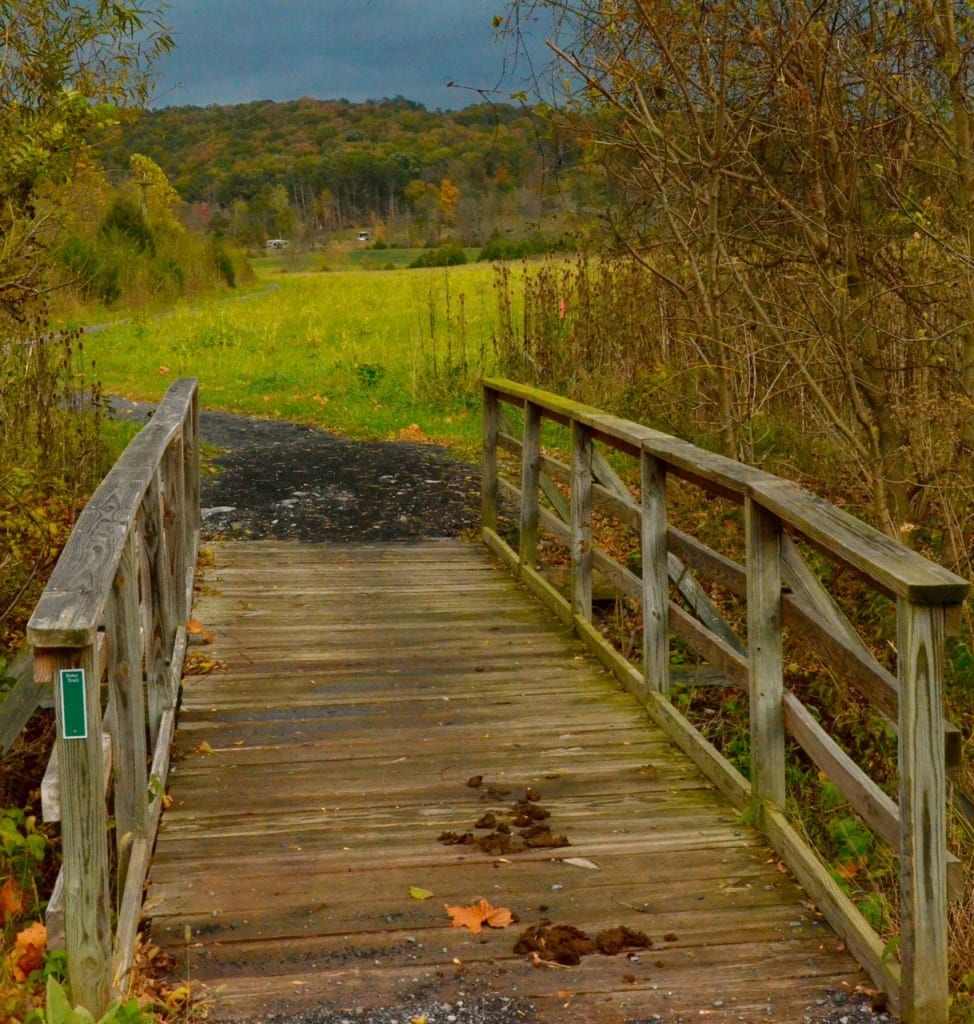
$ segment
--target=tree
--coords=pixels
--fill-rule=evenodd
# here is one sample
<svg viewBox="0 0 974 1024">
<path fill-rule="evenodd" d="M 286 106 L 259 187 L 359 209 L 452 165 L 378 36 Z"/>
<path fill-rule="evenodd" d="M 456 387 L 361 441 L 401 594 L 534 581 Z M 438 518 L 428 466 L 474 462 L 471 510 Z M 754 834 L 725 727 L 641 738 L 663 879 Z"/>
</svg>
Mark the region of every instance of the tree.
<svg viewBox="0 0 974 1024">
<path fill-rule="evenodd" d="M 78 5 L 61 0 L 0 0 L 0 20 L 5 28 L 0 41 L 0 331 L 42 322 L 46 227 L 36 204 L 37 191 L 42 182 L 64 180 L 98 131 L 117 122 L 119 108 L 146 100 L 151 83 L 150 68 L 155 58 L 172 47 L 172 40 L 159 14 L 132 2 L 97 0 Z"/>
<path fill-rule="evenodd" d="M 835 447 L 867 486 L 876 522 L 893 535 L 907 537 L 935 503 L 960 557 L 974 504 L 968 481 L 974 441 L 974 247 L 974 145 L 972 141 L 974 18 L 963 0 L 931 0 L 907 5 L 893 0 L 715 0 L 702 5 L 663 0 L 540 0 L 512 5 L 521 20 L 540 7 L 554 12 L 558 34 L 550 46 L 568 89 L 555 116 L 604 167 L 610 195 L 608 215 L 616 241 L 647 270 L 671 313 L 667 324 L 682 344 L 684 364 L 693 366 L 725 452 L 749 458 L 757 413 L 795 417 L 795 409 Z"/>
</svg>

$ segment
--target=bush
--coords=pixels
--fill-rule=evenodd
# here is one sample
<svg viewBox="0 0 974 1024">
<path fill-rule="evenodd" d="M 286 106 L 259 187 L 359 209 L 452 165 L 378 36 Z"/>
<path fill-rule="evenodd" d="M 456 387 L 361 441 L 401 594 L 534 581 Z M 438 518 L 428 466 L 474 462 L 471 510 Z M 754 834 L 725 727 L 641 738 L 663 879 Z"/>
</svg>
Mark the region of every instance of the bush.
<svg viewBox="0 0 974 1024">
<path fill-rule="evenodd" d="M 492 235 L 478 256 L 478 261 L 504 261 L 520 259 L 555 252 L 566 252 L 575 250 L 574 244 L 563 236 L 554 239 L 546 238 L 538 231 L 526 238 L 520 239 L 507 239 L 496 233 Z"/>
<path fill-rule="evenodd" d="M 460 265 L 467 263 L 466 255 L 462 248 L 456 243 L 452 243 L 427 250 L 421 254 L 410 264 L 410 268 L 423 268 Z"/>
</svg>

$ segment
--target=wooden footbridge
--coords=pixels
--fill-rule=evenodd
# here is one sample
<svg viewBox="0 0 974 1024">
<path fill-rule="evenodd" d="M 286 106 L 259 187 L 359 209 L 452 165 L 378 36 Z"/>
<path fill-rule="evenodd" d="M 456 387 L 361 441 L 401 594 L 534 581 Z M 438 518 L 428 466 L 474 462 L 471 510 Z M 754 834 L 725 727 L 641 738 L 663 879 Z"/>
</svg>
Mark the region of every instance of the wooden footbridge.
<svg viewBox="0 0 974 1024">
<path fill-rule="evenodd" d="M 620 1022 L 653 1018 L 796 1022 L 819 1018 L 859 985 L 882 989 L 907 1022 L 947 1024 L 947 901 L 953 867 L 945 842 L 945 777 L 959 743 L 942 716 L 942 648 L 968 584 L 789 483 L 629 422 L 508 381 L 488 380 L 484 400 L 483 545 L 449 541 L 383 545 L 214 544 L 201 562 L 190 638 L 212 641 L 191 648 L 179 698 L 199 534 L 196 384 L 180 381 L 91 500 L 29 625 L 37 679 L 55 681 L 64 869 L 48 927 L 63 930 L 74 998 L 96 1011 L 126 987 L 140 920 L 190 978 L 207 983 L 211 1019 L 235 1019 L 294 1008 L 416 1007 L 450 1001 L 508 1006 L 510 1020 Z M 785 738 L 798 745 L 900 861 L 899 940 L 884 944 L 805 844 L 787 814 Z M 795 635 L 813 643 L 823 664 L 876 705 L 899 733 L 898 803 L 845 754 L 787 685 L 789 645 Z M 733 688 L 751 707 L 749 780 L 724 759 L 675 708 L 672 645 L 705 666 L 710 685 Z M 895 667 L 883 667 L 826 590 L 836 571 L 856 576 L 889 600 L 897 625 Z M 743 510 L 740 559 L 714 550 L 668 520 L 668 480 Z M 612 585 L 620 615 L 642 624 L 633 665 L 598 630 L 592 594 Z M 599 544 L 607 517 L 633 534 L 639 555 L 618 562 Z M 561 546 L 571 566 L 567 598 L 538 567 L 539 556 Z M 577 928 L 603 945 L 574 943 L 580 962 L 565 967 L 552 926 Z M 638 499 L 618 478 L 624 458 L 638 465 Z M 474 907 L 473 926 L 452 927 L 447 907 Z M 712 599 L 740 607 L 740 627 L 732 630 Z M 559 438 L 571 451 L 570 465 L 545 454 Z"/>
</svg>

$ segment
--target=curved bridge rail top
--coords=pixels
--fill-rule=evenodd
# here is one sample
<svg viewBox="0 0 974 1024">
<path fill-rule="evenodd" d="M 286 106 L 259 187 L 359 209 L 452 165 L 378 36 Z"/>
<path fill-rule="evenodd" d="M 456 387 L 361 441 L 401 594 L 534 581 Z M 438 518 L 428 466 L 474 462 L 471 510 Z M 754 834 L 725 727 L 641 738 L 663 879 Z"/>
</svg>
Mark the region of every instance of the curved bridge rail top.
<svg viewBox="0 0 974 1024">
<path fill-rule="evenodd" d="M 910 1024 L 946 1024 L 948 1013 L 947 936 L 948 885 L 959 867 L 946 848 L 946 770 L 960 761 L 959 733 L 943 719 L 943 647 L 970 584 L 795 484 L 646 427 L 520 383 L 490 378 L 484 380 L 483 536 L 486 543 L 591 647 L 668 733 L 739 807 L 750 807 L 753 818 L 876 983 Z M 900 935 L 898 963 L 786 817 L 785 736 L 793 740 L 841 792 L 872 831 L 891 846 L 900 863 Z M 898 733 L 899 803 L 894 802 L 839 746 L 786 683 L 786 629 L 806 639 L 839 678 L 874 705 Z M 750 779 L 746 779 L 669 703 L 671 634 L 716 671 L 719 683 L 745 691 L 750 709 Z M 895 601 L 897 627 L 895 676 L 881 665 L 805 558 L 809 547 Z M 671 475 L 744 507 L 744 565 L 736 562 L 667 522 L 666 479 Z M 637 668 L 613 649 L 593 624 L 592 581 L 594 572 L 642 611 L 642 665 Z M 600 549 L 592 514 L 594 508 L 632 529 L 640 541 L 641 575 Z M 570 552 L 570 596 L 568 600 L 536 570 L 541 530 Z M 699 577 L 744 604 L 746 642 L 723 620 Z M 545 420 L 570 429 L 571 459 L 563 463 L 541 450 Z M 640 497 L 635 498 L 604 455 L 603 448 L 635 458 Z M 507 499 L 516 509 L 516 549 L 498 533 L 500 499 Z M 509 424 L 505 407 L 521 418 L 519 437 Z"/>
<path fill-rule="evenodd" d="M 150 421 L 126 449 L 82 511 L 29 622 L 26 637 L 34 649 L 34 682 L 54 682 L 57 735 L 55 754 L 45 780 L 44 819 L 62 821 L 63 868 L 47 911 L 49 947 L 67 947 L 69 980 L 73 1000 L 99 1016 L 113 995 L 123 993 L 135 942 L 145 876 L 161 808 L 186 638 L 185 632 L 199 540 L 198 386 L 192 378 L 173 383 Z M 105 795 L 112 788 L 115 829 L 109 828 Z M 116 864 L 116 880 L 110 879 L 109 864 Z M 57 787 L 55 775 L 67 783 Z"/>
</svg>

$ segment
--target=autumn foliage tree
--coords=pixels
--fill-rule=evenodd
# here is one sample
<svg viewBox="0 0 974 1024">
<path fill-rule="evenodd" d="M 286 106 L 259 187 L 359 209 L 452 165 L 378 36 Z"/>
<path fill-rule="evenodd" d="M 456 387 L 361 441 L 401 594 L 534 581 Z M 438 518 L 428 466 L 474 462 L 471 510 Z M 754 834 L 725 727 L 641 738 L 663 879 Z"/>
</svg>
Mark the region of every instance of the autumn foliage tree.
<svg viewBox="0 0 974 1024">
<path fill-rule="evenodd" d="M 80 389 L 78 351 L 69 339 L 51 337 L 47 331 L 47 308 L 52 252 L 60 210 L 52 195 L 67 183 L 97 133 L 116 121 L 119 108 L 147 99 L 152 60 L 171 46 L 171 39 L 158 14 L 134 3 L 101 0 L 80 4 L 49 0 L 0 0 L 0 219 L 0 581 L 0 639 L 52 557 L 65 525 L 65 507 L 72 507 L 100 470 L 95 410 L 88 417 L 78 412 Z"/>
<path fill-rule="evenodd" d="M 858 480 L 873 517 L 889 533 L 911 540 L 920 524 L 936 523 L 949 555 L 964 569 L 972 529 L 971 455 L 974 450 L 974 254 L 971 216 L 974 191 L 972 12 L 960 0 L 925 0 L 911 5 L 885 0 L 722 0 L 700 5 L 666 0 L 540 0 L 512 5 L 521 20 L 537 7 L 553 11 L 557 30 L 551 48 L 567 90 L 553 115 L 603 167 L 612 197 L 607 216 L 617 244 L 644 269 L 670 359 L 678 351 L 686 388 L 699 396 L 695 411 L 727 453 L 754 459 L 762 438 L 784 423 L 831 446 L 845 479 Z"/>
</svg>

